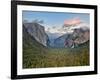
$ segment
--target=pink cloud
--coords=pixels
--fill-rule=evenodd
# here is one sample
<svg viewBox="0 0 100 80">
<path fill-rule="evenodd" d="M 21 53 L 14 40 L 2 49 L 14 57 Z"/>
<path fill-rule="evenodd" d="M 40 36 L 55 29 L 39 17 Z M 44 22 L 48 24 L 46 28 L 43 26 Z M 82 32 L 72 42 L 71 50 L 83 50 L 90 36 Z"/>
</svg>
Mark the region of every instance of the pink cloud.
<svg viewBox="0 0 100 80">
<path fill-rule="evenodd" d="M 64 21 L 64 25 L 68 26 L 71 25 L 69 26 L 73 25 L 76 25 L 81 23 L 81 19 L 77 17 L 78 18 L 69 19 L 71 20 L 66 20 Z"/>
</svg>

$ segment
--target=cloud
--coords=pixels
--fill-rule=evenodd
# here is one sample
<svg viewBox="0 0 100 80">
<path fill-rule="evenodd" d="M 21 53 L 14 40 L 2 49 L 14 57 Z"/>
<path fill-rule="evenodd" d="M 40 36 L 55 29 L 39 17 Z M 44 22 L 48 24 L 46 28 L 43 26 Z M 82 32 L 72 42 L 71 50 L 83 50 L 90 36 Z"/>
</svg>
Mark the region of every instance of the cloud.
<svg viewBox="0 0 100 80">
<path fill-rule="evenodd" d="M 68 27 L 74 25 L 80 24 L 82 22 L 80 18 L 77 17 L 72 19 L 67 20 L 69 19 L 65 20 L 64 21 L 64 26 Z"/>
</svg>

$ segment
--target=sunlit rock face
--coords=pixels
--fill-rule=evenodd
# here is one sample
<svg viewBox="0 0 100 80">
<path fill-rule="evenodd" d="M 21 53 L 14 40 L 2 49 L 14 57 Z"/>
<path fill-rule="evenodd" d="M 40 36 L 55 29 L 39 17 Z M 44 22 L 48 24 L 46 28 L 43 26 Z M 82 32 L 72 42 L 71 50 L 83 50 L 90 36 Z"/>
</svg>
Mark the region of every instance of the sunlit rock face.
<svg viewBox="0 0 100 80">
<path fill-rule="evenodd" d="M 44 26 L 41 25 L 37 23 L 25 23 L 22 25 L 24 25 L 30 35 L 36 39 L 36 41 L 37 41 L 42 44 L 42 45 L 47 46 L 48 42 L 48 36 L 45 32 Z"/>
</svg>

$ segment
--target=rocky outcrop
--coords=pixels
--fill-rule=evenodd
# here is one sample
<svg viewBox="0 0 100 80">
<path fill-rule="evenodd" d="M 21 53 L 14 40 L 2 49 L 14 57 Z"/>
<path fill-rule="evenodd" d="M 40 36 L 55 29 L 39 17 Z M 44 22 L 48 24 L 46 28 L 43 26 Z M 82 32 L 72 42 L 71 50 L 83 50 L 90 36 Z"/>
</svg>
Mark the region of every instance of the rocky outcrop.
<svg viewBox="0 0 100 80">
<path fill-rule="evenodd" d="M 23 24 L 27 30 L 28 33 L 33 37 L 34 37 L 35 40 L 41 44 L 45 46 L 47 46 L 48 42 L 48 38 L 49 39 L 46 33 L 45 34 L 44 26 L 41 25 L 37 23 L 32 22 L 34 23 L 25 23 Z"/>
<path fill-rule="evenodd" d="M 86 30 L 79 28 L 81 29 L 75 29 L 73 33 L 74 41 L 74 43 L 79 44 L 81 44 L 89 40 L 90 36 L 90 34 L 89 29 L 86 29 Z"/>
<path fill-rule="evenodd" d="M 64 34 L 64 35 L 56 39 L 55 40 L 54 45 L 55 43 L 55 47 L 68 47 L 72 48 L 76 47 L 81 44 L 83 44 L 88 41 L 89 41 L 90 33 L 89 29 L 86 29 L 80 28 L 78 29 L 74 29 L 73 33 L 68 34 Z"/>
</svg>

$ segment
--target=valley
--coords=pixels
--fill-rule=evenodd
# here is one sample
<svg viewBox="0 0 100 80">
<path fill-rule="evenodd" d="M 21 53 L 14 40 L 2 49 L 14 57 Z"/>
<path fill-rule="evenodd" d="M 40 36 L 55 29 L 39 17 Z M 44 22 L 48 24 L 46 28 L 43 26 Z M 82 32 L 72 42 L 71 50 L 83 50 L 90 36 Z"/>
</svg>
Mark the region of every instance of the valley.
<svg viewBox="0 0 100 80">
<path fill-rule="evenodd" d="M 24 50 L 23 63 L 23 68 L 40 68 L 55 67 L 62 67 L 77 66 L 88 66 L 89 64 L 89 51 L 88 46 L 90 46 L 86 44 L 87 46 L 82 45 L 80 48 L 73 48 L 75 49 L 68 48 L 70 49 L 66 48 L 68 49 L 64 48 L 48 48 L 44 50 L 42 50 L 41 51 L 41 47 L 37 47 L 40 48 L 39 52 L 38 50 L 37 52 L 35 48 L 29 49 Z"/>
<path fill-rule="evenodd" d="M 80 34 L 82 35 L 76 34 L 74 32 L 74 36 L 72 33 L 70 36 L 71 37 L 64 35 L 58 38 L 58 42 L 59 44 L 60 43 L 59 41 L 60 39 L 62 43 L 62 39 L 65 40 L 65 39 L 76 40 L 78 39 L 77 43 L 78 45 L 77 47 L 73 47 L 72 49 L 72 45 L 69 45 L 74 43 L 69 41 L 70 44 L 67 45 L 70 47 L 64 47 L 64 44 L 63 47 L 59 47 L 60 46 L 58 43 L 58 47 L 57 46 L 51 47 L 49 37 L 45 32 L 44 27 L 39 24 L 35 23 L 28 23 L 23 25 L 23 67 L 24 69 L 29 68 L 39 68 L 56 67 L 61 67 L 78 66 L 89 66 L 89 37 L 85 37 L 84 39 L 84 43 L 83 41 L 82 43 L 83 39 L 80 37 L 84 36 L 84 33 Z"/>
</svg>

